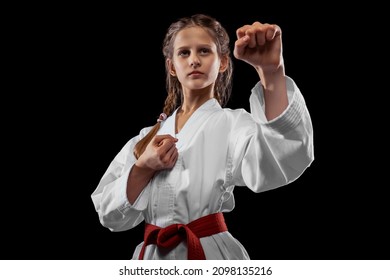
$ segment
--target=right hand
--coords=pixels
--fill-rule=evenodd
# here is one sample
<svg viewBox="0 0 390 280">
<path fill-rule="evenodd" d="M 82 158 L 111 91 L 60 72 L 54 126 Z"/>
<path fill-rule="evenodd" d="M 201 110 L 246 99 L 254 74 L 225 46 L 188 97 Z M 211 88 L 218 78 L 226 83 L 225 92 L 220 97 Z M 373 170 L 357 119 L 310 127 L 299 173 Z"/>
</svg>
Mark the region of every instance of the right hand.
<svg viewBox="0 0 390 280">
<path fill-rule="evenodd" d="M 156 135 L 150 142 L 143 153 L 138 159 L 136 163 L 137 167 L 146 168 L 156 171 L 173 168 L 177 160 L 178 156 L 178 151 L 176 147 L 176 142 L 179 140 L 168 134 L 163 135 Z"/>
</svg>

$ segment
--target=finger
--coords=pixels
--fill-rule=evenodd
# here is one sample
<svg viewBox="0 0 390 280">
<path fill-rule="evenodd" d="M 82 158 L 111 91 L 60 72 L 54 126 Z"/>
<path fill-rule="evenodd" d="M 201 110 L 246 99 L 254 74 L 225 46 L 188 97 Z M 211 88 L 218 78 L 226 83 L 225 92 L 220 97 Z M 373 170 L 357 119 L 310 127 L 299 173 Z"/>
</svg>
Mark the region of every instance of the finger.
<svg viewBox="0 0 390 280">
<path fill-rule="evenodd" d="M 176 146 L 176 141 L 174 141 L 171 139 L 165 139 L 161 141 L 158 146 L 159 152 L 162 155 L 167 153 L 171 148 L 175 148 Z"/>
<path fill-rule="evenodd" d="M 266 40 L 271 41 L 269 40 L 273 40 L 276 36 L 277 37 L 281 35 L 281 30 L 279 26 L 275 25 L 270 25 L 266 32 Z"/>
<path fill-rule="evenodd" d="M 257 43 L 256 37 L 257 29 L 252 26 L 252 27 L 247 29 L 245 34 L 249 37 L 248 43 L 248 47 L 251 48 L 252 48 L 256 47 Z"/>
<path fill-rule="evenodd" d="M 156 135 L 154 138 L 154 142 L 157 143 L 158 143 L 165 139 L 170 139 L 177 142 L 178 139 L 169 134 L 164 134 L 162 135 Z"/>
<path fill-rule="evenodd" d="M 166 160 L 168 160 L 169 161 L 174 153 L 176 153 L 174 152 L 178 150 L 177 149 L 175 145 L 171 147 L 170 147 L 169 151 L 168 149 L 165 155 Z"/>
<path fill-rule="evenodd" d="M 176 147 L 171 147 L 171 149 L 167 151 L 167 152 L 164 157 L 162 161 L 163 161 L 166 166 L 168 168 L 173 166 L 176 161 L 175 159 L 177 154 L 178 154 L 178 151 Z"/>
<path fill-rule="evenodd" d="M 251 31 L 254 35 L 254 42 L 255 46 L 262 46 L 267 42 L 266 37 L 267 29 L 271 26 L 268 24 L 263 24 L 259 22 L 255 22 L 252 26 L 252 31 Z"/>
<path fill-rule="evenodd" d="M 172 165 L 170 166 L 173 167 L 174 166 L 178 158 L 178 154 L 179 156 L 177 149 L 173 154 L 171 158 Z"/>
<path fill-rule="evenodd" d="M 153 144 L 157 146 L 161 146 L 164 141 L 166 141 L 177 142 L 178 140 L 179 139 L 175 138 L 172 136 L 168 134 L 164 134 L 166 135 L 156 135 L 153 140 Z"/>
<path fill-rule="evenodd" d="M 263 29 L 264 28 L 261 28 L 256 31 L 256 44 L 260 46 L 263 46 L 266 42 L 266 34 Z"/>
<path fill-rule="evenodd" d="M 237 39 L 239 39 L 245 36 L 246 34 L 246 30 L 252 26 L 249 25 L 246 25 L 242 26 L 243 27 L 237 29 L 236 31 Z"/>
<path fill-rule="evenodd" d="M 169 159 L 170 163 L 170 165 L 169 163 L 170 167 L 173 167 L 175 164 L 178 158 L 178 151 L 179 150 L 175 149 L 171 152 L 173 153 L 171 154 Z"/>
<path fill-rule="evenodd" d="M 235 45 L 234 52 L 234 56 L 239 59 L 240 58 L 244 55 L 245 51 L 245 49 L 248 45 L 249 41 L 249 36 L 245 35 L 245 36 L 241 38 L 236 40 Z"/>
<path fill-rule="evenodd" d="M 273 25 L 267 24 L 266 23 L 264 31 L 265 33 L 265 39 L 266 41 L 270 41 L 274 39 L 275 37 L 280 35 L 280 29 L 277 25 Z"/>
</svg>

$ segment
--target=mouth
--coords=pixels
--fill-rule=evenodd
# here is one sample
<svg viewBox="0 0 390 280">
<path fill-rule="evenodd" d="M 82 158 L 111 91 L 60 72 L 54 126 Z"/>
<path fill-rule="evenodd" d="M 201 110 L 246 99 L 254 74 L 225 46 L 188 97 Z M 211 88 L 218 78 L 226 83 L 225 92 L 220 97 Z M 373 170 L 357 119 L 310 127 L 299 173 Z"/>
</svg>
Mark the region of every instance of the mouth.
<svg viewBox="0 0 390 280">
<path fill-rule="evenodd" d="M 190 73 L 189 72 L 188 76 L 196 76 L 204 74 L 203 73 L 198 71 L 194 71 Z"/>
</svg>

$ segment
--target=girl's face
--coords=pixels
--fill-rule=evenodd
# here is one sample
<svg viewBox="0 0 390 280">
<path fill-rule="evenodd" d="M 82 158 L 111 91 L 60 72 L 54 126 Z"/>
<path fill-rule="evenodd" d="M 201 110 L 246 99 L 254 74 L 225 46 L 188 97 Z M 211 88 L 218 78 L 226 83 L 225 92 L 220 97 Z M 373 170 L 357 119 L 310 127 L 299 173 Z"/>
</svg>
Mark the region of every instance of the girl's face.
<svg viewBox="0 0 390 280">
<path fill-rule="evenodd" d="M 190 27 L 182 30 L 177 34 L 173 45 L 174 48 L 172 60 L 167 60 L 171 74 L 177 77 L 184 89 L 193 90 L 200 90 L 213 84 L 218 76 L 219 72 L 223 72 L 226 68 L 226 61 L 222 61 L 218 55 L 216 45 L 209 33 L 200 27 Z"/>
</svg>

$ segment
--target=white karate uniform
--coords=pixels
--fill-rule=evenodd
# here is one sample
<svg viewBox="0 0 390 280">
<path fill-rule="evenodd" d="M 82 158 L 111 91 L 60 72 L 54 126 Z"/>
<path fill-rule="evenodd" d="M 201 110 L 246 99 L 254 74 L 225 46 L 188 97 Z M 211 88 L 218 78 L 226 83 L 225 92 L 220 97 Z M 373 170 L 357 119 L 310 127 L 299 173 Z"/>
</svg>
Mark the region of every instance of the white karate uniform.
<svg viewBox="0 0 390 280">
<path fill-rule="evenodd" d="M 91 196 L 102 225 L 113 231 L 122 231 L 131 229 L 144 221 L 162 227 L 175 223 L 186 224 L 194 220 L 212 213 L 232 211 L 235 205 L 233 193 L 235 186 L 246 186 L 256 193 L 273 189 L 288 184 L 299 177 L 314 159 L 312 123 L 304 99 L 294 81 L 287 76 L 286 81 L 289 101 L 289 105 L 281 115 L 268 122 L 265 117 L 262 87 L 259 82 L 253 89 L 250 98 L 251 114 L 243 109 L 234 109 L 221 108 L 216 99 L 210 99 L 197 109 L 189 119 L 179 133 L 175 135 L 175 121 L 176 111 L 162 123 L 158 134 L 171 134 L 179 139 L 176 145 L 179 153 L 179 157 L 173 169 L 159 172 L 148 184 L 133 204 L 129 203 L 126 196 L 126 187 L 129 173 L 136 160 L 133 154 L 134 146 L 152 127 L 143 128 L 138 135 L 128 141 L 111 163 Z M 242 244 L 228 232 L 224 232 L 200 239 L 206 259 L 246 259 L 250 258 Z M 166 254 L 162 254 L 156 245 L 148 245 L 143 259 L 187 259 L 187 245 L 183 242 Z M 133 255 L 133 259 L 137 259 L 143 243 L 141 239 Z"/>
</svg>

